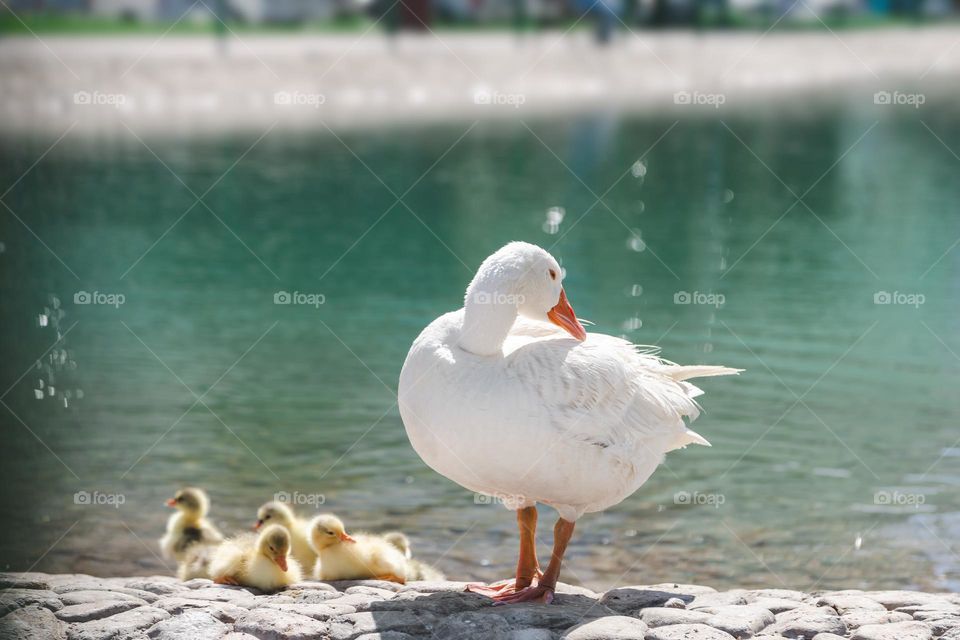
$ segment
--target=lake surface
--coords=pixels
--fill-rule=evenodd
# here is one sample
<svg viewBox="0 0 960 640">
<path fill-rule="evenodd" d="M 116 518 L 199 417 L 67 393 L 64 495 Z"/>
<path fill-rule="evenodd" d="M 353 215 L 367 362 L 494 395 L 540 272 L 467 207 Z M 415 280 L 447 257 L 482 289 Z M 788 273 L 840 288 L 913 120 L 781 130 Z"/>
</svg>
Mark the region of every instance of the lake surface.
<svg viewBox="0 0 960 640">
<path fill-rule="evenodd" d="M 0 187 L 11 210 L 0 210 L 0 320 L 3 330 L 0 478 L 0 569 L 84 572 L 107 575 L 171 571 L 155 554 L 167 514 L 162 502 L 184 483 L 208 488 L 216 522 L 229 531 L 250 526 L 257 506 L 281 490 L 340 514 L 352 528 L 408 531 L 419 555 L 458 579 L 507 577 L 516 562 L 514 517 L 428 470 L 408 445 L 395 402 L 396 379 L 411 340 L 437 315 L 460 306 L 463 290 L 481 259 L 509 240 L 522 239 L 548 247 L 563 263 L 570 302 L 601 331 L 660 346 L 668 360 L 745 367 L 742 377 L 704 381 L 703 414 L 696 427 L 714 446 L 676 451 L 640 491 L 613 510 L 580 520 L 563 579 L 593 587 L 674 581 L 733 586 L 960 588 L 960 491 L 960 356 L 959 160 L 960 132 L 954 106 L 929 100 L 923 109 L 876 109 L 859 98 L 791 111 L 762 107 L 751 113 L 639 116 L 599 113 L 550 120 L 470 122 L 337 133 L 272 131 L 255 144 L 262 130 L 224 138 L 148 137 L 145 146 L 127 133 L 94 137 L 70 134 L 21 178 L 57 137 L 5 140 L 0 153 Z M 311 295 L 324 304 L 273 304 L 279 291 Z M 540 546 L 546 560 L 554 513 L 544 509 Z M 877 292 L 889 292 L 892 304 L 874 304 Z M 92 304 L 76 304 L 77 292 L 91 293 Z"/>
</svg>

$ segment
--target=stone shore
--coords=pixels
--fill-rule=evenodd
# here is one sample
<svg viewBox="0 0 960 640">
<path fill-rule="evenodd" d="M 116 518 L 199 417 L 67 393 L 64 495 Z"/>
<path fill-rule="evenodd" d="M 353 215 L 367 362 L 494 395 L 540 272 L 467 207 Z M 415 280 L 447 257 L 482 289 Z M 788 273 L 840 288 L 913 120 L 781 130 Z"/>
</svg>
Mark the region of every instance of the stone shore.
<svg viewBox="0 0 960 640">
<path fill-rule="evenodd" d="M 554 603 L 493 606 L 488 598 L 464 591 L 465 582 L 416 582 L 405 586 L 379 581 L 305 582 L 271 595 L 248 589 L 215 585 L 208 580 L 178 581 L 170 577 L 98 578 L 86 575 L 0 574 L 0 639 L 87 640 L 310 640 L 410 640 L 415 638 L 501 640 L 731 640 L 735 638 L 825 640 L 960 640 L 960 594 L 905 591 L 842 591 L 815 593 L 776 589 L 718 591 L 706 586 L 666 584 L 621 587 L 602 593 L 562 584 Z"/>
</svg>

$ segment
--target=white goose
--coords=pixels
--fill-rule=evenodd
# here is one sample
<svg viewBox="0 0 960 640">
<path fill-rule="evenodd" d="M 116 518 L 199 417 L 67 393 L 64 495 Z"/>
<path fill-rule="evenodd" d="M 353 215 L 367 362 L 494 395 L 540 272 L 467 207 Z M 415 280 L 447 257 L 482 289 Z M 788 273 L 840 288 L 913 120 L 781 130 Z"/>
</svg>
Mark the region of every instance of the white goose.
<svg viewBox="0 0 960 640">
<path fill-rule="evenodd" d="M 561 267 L 547 251 L 528 243 L 512 242 L 484 260 L 467 290 L 463 309 L 440 316 L 425 328 L 409 350 L 399 381 L 399 409 L 412 446 L 429 467 L 471 491 L 495 496 L 516 512 L 520 534 L 520 552 L 515 580 L 471 588 L 502 602 L 551 601 L 565 550 L 579 516 L 614 506 L 637 490 L 661 463 L 666 452 L 694 443 L 710 446 L 704 438 L 687 428 L 684 419 L 695 420 L 700 410 L 694 398 L 703 392 L 684 379 L 733 374 L 740 370 L 716 366 L 679 366 L 642 351 L 623 339 L 584 331 L 561 287 Z M 560 516 L 554 530 L 554 549 L 546 572 L 540 572 L 535 549 L 536 507 L 537 502 L 554 507 Z"/>
</svg>

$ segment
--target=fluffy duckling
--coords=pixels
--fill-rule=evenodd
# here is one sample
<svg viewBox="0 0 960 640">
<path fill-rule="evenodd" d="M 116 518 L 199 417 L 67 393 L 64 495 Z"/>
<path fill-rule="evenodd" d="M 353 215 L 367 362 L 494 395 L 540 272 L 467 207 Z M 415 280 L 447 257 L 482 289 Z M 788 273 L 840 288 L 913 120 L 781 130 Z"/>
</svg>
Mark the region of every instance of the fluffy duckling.
<svg viewBox="0 0 960 640">
<path fill-rule="evenodd" d="M 209 508 L 209 499 L 202 489 L 191 487 L 180 489 L 166 504 L 177 510 L 168 520 L 166 532 L 159 544 L 163 555 L 167 558 L 182 562 L 186 559 L 187 551 L 194 545 L 210 545 L 220 543 L 223 539 L 223 534 L 206 518 Z"/>
<path fill-rule="evenodd" d="M 185 581 L 197 578 L 213 579 L 210 573 L 210 565 L 214 554 L 218 546 L 214 544 L 206 545 L 199 545 L 197 544 L 190 547 L 187 551 L 183 560 L 178 563 L 177 578 L 182 581 Z"/>
<path fill-rule="evenodd" d="M 406 535 L 398 531 L 383 534 L 383 539 L 397 548 L 404 556 L 407 560 L 407 566 L 406 579 L 409 581 L 441 581 L 447 579 L 444 574 L 432 566 L 417 559 L 413 558 L 410 540 Z"/>
<path fill-rule="evenodd" d="M 317 555 L 309 541 L 309 522 L 301 518 L 297 517 L 293 509 L 283 502 L 273 501 L 264 504 L 258 509 L 257 518 L 254 529 L 259 530 L 263 525 L 278 524 L 287 529 L 291 536 L 292 548 L 292 554 L 303 569 L 309 572 L 313 570 L 317 560 Z"/>
<path fill-rule="evenodd" d="M 320 580 L 378 579 L 405 584 L 407 577 L 407 560 L 402 552 L 393 544 L 378 536 L 359 534 L 355 537 L 351 536 L 346 532 L 343 522 L 332 514 L 322 514 L 312 520 L 310 526 L 310 540 L 319 558 L 316 573 Z"/>
<path fill-rule="evenodd" d="M 290 533 L 280 525 L 268 525 L 257 535 L 251 533 L 232 538 L 217 546 L 210 560 L 209 573 L 212 579 L 219 584 L 238 585 L 257 588 L 263 591 L 275 591 L 301 580 L 301 568 L 295 559 L 290 557 L 291 543 Z"/>
</svg>

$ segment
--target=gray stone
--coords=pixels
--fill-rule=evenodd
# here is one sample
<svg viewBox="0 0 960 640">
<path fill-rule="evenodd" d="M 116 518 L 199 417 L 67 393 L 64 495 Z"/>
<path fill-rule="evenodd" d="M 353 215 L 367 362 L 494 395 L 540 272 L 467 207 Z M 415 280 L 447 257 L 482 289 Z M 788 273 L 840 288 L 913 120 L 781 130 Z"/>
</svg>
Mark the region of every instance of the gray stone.
<svg viewBox="0 0 960 640">
<path fill-rule="evenodd" d="M 216 584 L 212 580 L 204 578 L 196 578 L 189 580 L 182 583 L 181 582 L 182 586 L 188 589 L 194 589 L 212 587 Z"/>
<path fill-rule="evenodd" d="M 344 580 L 342 581 L 332 581 L 325 583 L 329 586 L 339 591 L 348 592 L 348 590 L 354 587 L 371 587 L 385 590 L 395 592 L 402 590 L 406 586 L 394 582 L 379 580 Z"/>
<path fill-rule="evenodd" d="M 130 602 L 138 606 L 148 604 L 142 599 L 125 593 L 102 590 L 79 590 L 61 594 L 60 598 L 63 604 L 68 606 L 104 602 L 113 601 L 111 602 L 122 601 Z"/>
<path fill-rule="evenodd" d="M 705 624 L 724 631 L 738 638 L 749 638 L 775 622 L 774 614 L 768 610 L 754 605 L 729 605 L 700 610 L 712 614 Z"/>
<path fill-rule="evenodd" d="M 424 610 L 440 615 L 444 615 L 483 608 L 492 606 L 493 602 L 490 598 L 478 594 L 466 592 L 446 592 L 420 593 L 409 591 L 403 591 L 386 601 L 371 603 L 370 610 L 378 611 L 399 610 Z"/>
<path fill-rule="evenodd" d="M 735 640 L 734 636 L 720 630 L 701 624 L 681 624 L 656 628 L 649 631 L 644 635 L 645 640 Z"/>
<path fill-rule="evenodd" d="M 99 620 L 88 622 L 72 624 L 68 630 L 68 637 L 72 640 L 130 640 L 143 636 L 142 631 L 171 616 L 165 611 L 151 606 L 144 606 Z"/>
<path fill-rule="evenodd" d="M 221 638 L 221 640 L 258 640 L 256 637 L 246 633 L 238 632 L 230 632 Z"/>
<path fill-rule="evenodd" d="M 643 638 L 648 628 L 646 622 L 625 616 L 608 616 L 579 624 L 569 629 L 561 636 L 563 640 L 635 640 L 639 638 Z"/>
<path fill-rule="evenodd" d="M 197 600 L 203 600 L 215 602 L 227 602 L 245 608 L 253 608 L 256 604 L 256 599 L 254 594 L 244 589 L 238 589 L 220 586 L 199 588 L 186 593 L 186 597 Z"/>
<path fill-rule="evenodd" d="M 7 589 L 11 588 L 24 589 L 50 590 L 51 586 L 49 582 L 43 574 L 31 573 L 26 573 L 20 574 L 5 572 L 0 572 L 0 589 Z"/>
<path fill-rule="evenodd" d="M 809 595 L 803 592 L 794 590 L 786 589 L 771 588 L 767 589 L 759 589 L 746 592 L 754 598 L 773 598 L 791 600 L 802 602 L 809 600 Z"/>
<path fill-rule="evenodd" d="M 835 609 L 840 614 L 853 610 L 879 610 L 883 611 L 887 608 L 875 600 L 863 595 L 853 594 L 826 594 L 816 601 L 816 606 L 829 606 Z"/>
<path fill-rule="evenodd" d="M 66 638 L 66 625 L 55 617 L 54 613 L 47 608 L 37 604 L 28 604 L 0 618 L 0 640 L 34 640 L 38 639 L 49 640 L 62 640 Z"/>
<path fill-rule="evenodd" d="M 882 624 L 909 621 L 913 619 L 909 614 L 900 612 L 890 612 L 883 608 L 881 611 L 869 610 L 871 611 L 855 610 L 843 614 L 841 618 L 848 629 L 855 629 L 865 625 Z"/>
<path fill-rule="evenodd" d="M 938 618 L 960 616 L 960 606 L 952 603 L 943 601 L 919 605 L 910 605 L 897 608 L 896 611 L 910 614 L 914 619 L 923 620 Z"/>
<path fill-rule="evenodd" d="M 250 611 L 236 621 L 234 625 L 234 630 L 252 635 L 260 640 L 310 640 L 318 636 L 324 636 L 330 630 L 327 624 L 305 616 L 263 607 Z"/>
<path fill-rule="evenodd" d="M 49 590 L 12 588 L 0 592 L 0 617 L 16 609 L 24 607 L 31 604 L 36 604 L 50 610 L 55 611 L 63 606 L 57 593 Z"/>
<path fill-rule="evenodd" d="M 381 633 L 370 633 L 359 636 L 354 640 L 414 640 L 416 639 L 408 634 L 396 631 L 388 631 Z"/>
<path fill-rule="evenodd" d="M 851 640 L 931 640 L 933 635 L 929 626 L 921 622 L 901 622 L 892 624 L 872 625 L 865 625 L 856 630 Z"/>
<path fill-rule="evenodd" d="M 434 629 L 431 638 L 435 640 L 502 640 L 510 634 L 513 629 L 509 623 L 497 614 L 485 612 L 474 611 L 450 615 L 442 619 Z"/>
<path fill-rule="evenodd" d="M 327 600 L 323 603 L 327 604 L 352 606 L 358 612 L 369 610 L 372 604 L 381 602 L 381 600 L 373 596 L 366 594 L 355 594 L 345 594 L 341 596 Z"/>
<path fill-rule="evenodd" d="M 753 636 L 753 640 L 790 640 L 783 636 L 777 635 L 768 635 L 765 634 L 761 635 Z M 821 635 L 830 636 L 833 634 L 822 634 Z"/>
<path fill-rule="evenodd" d="M 106 599 L 98 601 L 76 604 L 65 606 L 55 613 L 58 618 L 66 622 L 84 622 L 101 619 L 139 607 L 143 604 L 127 600 L 111 600 Z"/>
<path fill-rule="evenodd" d="M 380 587 L 376 587 L 365 585 L 354 585 L 347 588 L 344 593 L 349 594 L 353 594 L 355 593 L 374 596 L 380 599 L 388 599 L 394 596 L 398 590 L 390 590 Z"/>
<path fill-rule="evenodd" d="M 359 612 L 340 616 L 330 622 L 330 635 L 338 640 L 346 640 L 363 634 L 390 631 L 398 631 L 414 635 L 421 634 L 430 635 L 437 621 L 436 616 L 426 611 L 411 610 L 409 611 L 395 611 Z"/>
<path fill-rule="evenodd" d="M 948 594 L 933 594 L 915 591 L 899 590 L 892 591 L 879 591 L 865 592 L 862 594 L 884 606 L 889 610 L 894 610 L 903 607 L 913 605 L 920 605 L 941 602 L 949 602 Z"/>
<path fill-rule="evenodd" d="M 663 603 L 663 607 L 668 608 L 681 609 L 685 609 L 687 604 L 684 600 L 675 597 L 669 599 Z"/>
<path fill-rule="evenodd" d="M 482 614 L 494 612 L 514 627 L 532 627 L 565 630 L 579 623 L 592 619 L 616 614 L 615 612 L 602 605 L 588 599 L 582 599 L 560 606 L 555 603 L 545 607 L 542 603 L 524 603 L 481 609 L 477 611 Z"/>
<path fill-rule="evenodd" d="M 222 622 L 231 623 L 247 612 L 247 609 L 228 603 L 193 599 L 186 597 L 173 596 L 162 598 L 153 605 L 166 611 L 172 615 L 179 615 L 185 612 L 199 609 L 206 611 Z"/>
<path fill-rule="evenodd" d="M 938 640 L 960 640 L 960 628 L 953 628 L 943 633 Z"/>
<path fill-rule="evenodd" d="M 321 604 L 299 603 L 269 603 L 262 606 L 286 612 L 290 612 L 309 617 L 316 620 L 325 621 L 340 615 L 355 613 L 356 609 L 350 605 L 319 603 Z"/>
<path fill-rule="evenodd" d="M 673 599 L 679 599 L 686 603 L 692 602 L 695 596 L 681 591 L 665 591 L 657 589 L 650 589 L 640 586 L 634 586 L 614 589 L 606 592 L 600 597 L 600 603 L 618 613 L 634 613 L 640 609 L 651 607 L 661 607 L 667 602 Z"/>
<path fill-rule="evenodd" d="M 812 640 L 846 640 L 844 636 L 840 636 L 835 634 L 829 633 L 821 633 L 814 636 Z"/>
<path fill-rule="evenodd" d="M 339 592 L 333 586 L 328 583 L 313 581 L 295 583 L 286 588 L 289 590 L 306 590 L 327 592 L 335 594 Z"/>
<path fill-rule="evenodd" d="M 525 629 L 512 630 L 505 640 L 554 640 L 555 636 L 551 631 L 544 629 L 538 629 L 529 628 Z"/>
<path fill-rule="evenodd" d="M 147 636 L 156 640 L 217 640 L 223 636 L 229 631 L 229 627 L 207 612 L 199 610 L 191 610 L 177 616 L 161 621 L 148 630 Z"/>
<path fill-rule="evenodd" d="M 794 609 L 803 605 L 802 601 L 784 598 L 762 596 L 758 596 L 756 599 L 751 601 L 752 605 L 763 607 L 775 614 Z"/>
<path fill-rule="evenodd" d="M 696 595 L 692 602 L 687 603 L 687 609 L 699 609 L 712 608 L 720 606 L 741 605 L 747 605 L 753 597 L 745 590 L 739 589 L 721 592 L 705 593 Z"/>
<path fill-rule="evenodd" d="M 315 604 L 324 603 L 342 596 L 339 592 L 334 591 L 312 590 L 309 589 L 305 590 L 288 590 L 283 593 L 292 603 L 306 603 Z"/>
<path fill-rule="evenodd" d="M 140 578 L 129 580 L 124 584 L 128 588 L 155 594 L 159 596 L 170 595 L 185 591 L 186 589 L 182 584 L 175 579 L 162 576 L 152 576 L 148 578 Z"/>
<path fill-rule="evenodd" d="M 464 592 L 470 583 L 457 581 L 439 581 L 433 582 L 413 581 L 407 583 L 399 592 L 414 591 L 420 593 L 431 593 L 449 591 L 460 592 Z"/>
<path fill-rule="evenodd" d="M 923 622 L 930 627 L 934 635 L 938 637 L 943 635 L 952 630 L 960 628 L 960 619 L 950 617 L 952 618 L 947 618 L 931 620 L 926 620 Z"/>
<path fill-rule="evenodd" d="M 639 616 L 648 626 L 653 628 L 670 625 L 679 624 L 687 624 L 706 623 L 712 616 L 708 613 L 699 611 L 695 611 L 662 607 L 649 607 L 639 611 Z"/>
<path fill-rule="evenodd" d="M 774 624 L 763 630 L 768 634 L 785 636 L 789 638 L 810 638 L 819 633 L 833 633 L 840 635 L 846 635 L 846 627 L 839 615 L 830 607 L 814 607 L 806 605 L 776 615 Z"/>
</svg>

